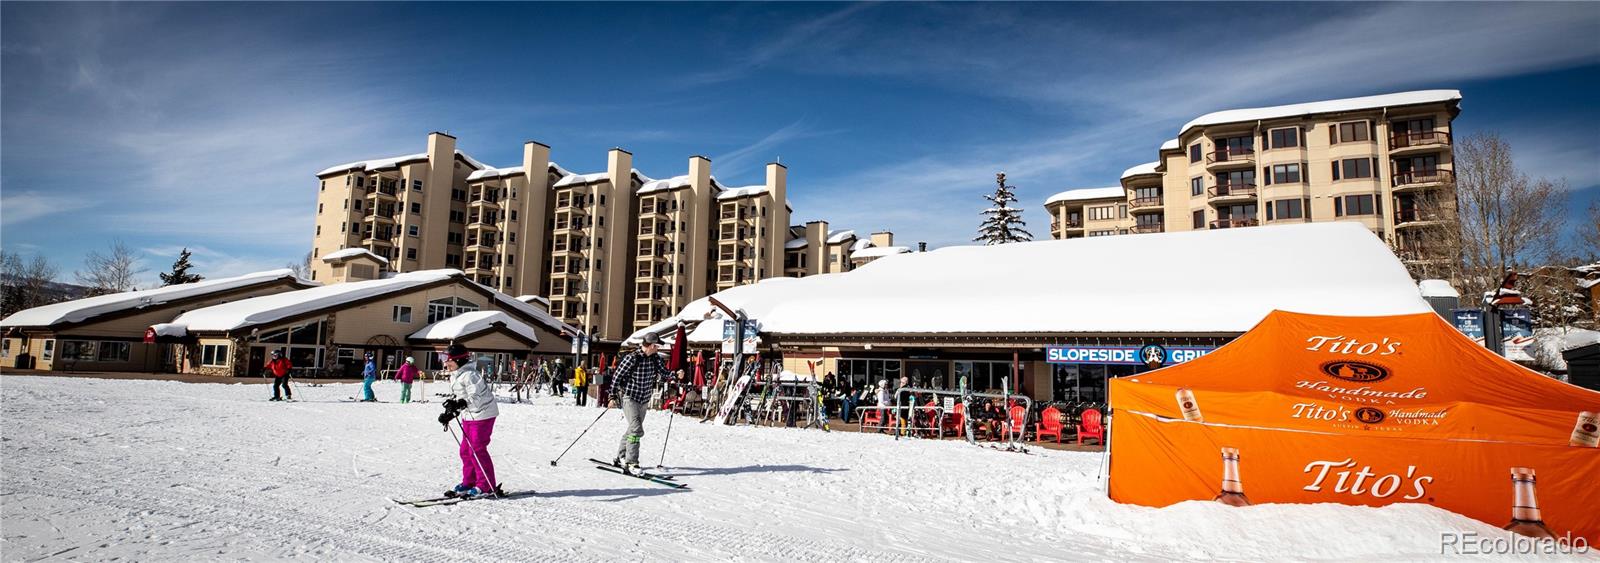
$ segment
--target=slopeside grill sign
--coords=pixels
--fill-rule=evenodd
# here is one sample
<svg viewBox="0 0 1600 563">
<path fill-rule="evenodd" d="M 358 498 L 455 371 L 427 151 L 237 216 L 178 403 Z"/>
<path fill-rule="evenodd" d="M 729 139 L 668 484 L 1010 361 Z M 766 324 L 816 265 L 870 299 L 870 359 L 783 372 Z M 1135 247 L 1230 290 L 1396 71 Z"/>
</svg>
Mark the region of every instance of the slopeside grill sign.
<svg viewBox="0 0 1600 563">
<path fill-rule="evenodd" d="M 1159 358 L 1159 365 L 1171 365 L 1193 360 L 1213 351 L 1214 347 L 1184 346 L 1164 346 L 1156 344 L 1147 344 L 1142 346 L 1046 346 L 1046 362 L 1053 363 L 1098 364 L 1117 365 L 1146 365 Z"/>
</svg>

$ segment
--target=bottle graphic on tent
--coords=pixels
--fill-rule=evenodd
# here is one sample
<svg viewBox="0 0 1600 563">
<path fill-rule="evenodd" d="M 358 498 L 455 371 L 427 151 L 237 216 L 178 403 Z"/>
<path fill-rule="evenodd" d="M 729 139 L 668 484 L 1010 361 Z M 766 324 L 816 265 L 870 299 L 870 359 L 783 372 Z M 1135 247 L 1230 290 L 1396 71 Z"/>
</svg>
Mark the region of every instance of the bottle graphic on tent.
<svg viewBox="0 0 1600 563">
<path fill-rule="evenodd" d="M 1202 414 L 1197 404 L 1194 394 L 1190 388 L 1185 387 L 1177 389 L 1176 396 L 1182 415 L 1186 421 L 1195 422 L 1204 422 Z"/>
<path fill-rule="evenodd" d="M 1240 457 L 1238 448 L 1224 447 L 1221 450 L 1224 468 L 1220 491 L 1214 499 L 1216 501 L 1226 505 L 1239 507 L 1250 506 L 1250 502 L 1243 492 L 1240 479 L 1238 463 Z"/>
<path fill-rule="evenodd" d="M 1542 515 L 1537 503 L 1535 491 L 1535 470 L 1531 468 L 1513 467 L 1511 471 L 1514 492 L 1512 521 L 1503 529 L 1525 536 L 1536 538 L 1551 538 L 1556 537 L 1542 520 Z"/>
<path fill-rule="evenodd" d="M 1569 445 L 1583 447 L 1595 447 L 1600 446 L 1600 414 L 1593 412 L 1582 412 L 1578 415 L 1576 424 L 1570 438 Z"/>
</svg>

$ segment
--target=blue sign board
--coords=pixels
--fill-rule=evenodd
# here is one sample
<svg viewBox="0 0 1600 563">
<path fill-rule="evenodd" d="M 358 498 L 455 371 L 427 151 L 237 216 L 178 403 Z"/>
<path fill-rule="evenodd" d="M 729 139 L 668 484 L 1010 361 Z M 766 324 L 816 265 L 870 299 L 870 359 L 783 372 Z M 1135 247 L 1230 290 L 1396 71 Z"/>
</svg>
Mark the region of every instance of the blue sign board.
<svg viewBox="0 0 1600 563">
<path fill-rule="evenodd" d="M 1159 356 L 1162 360 L 1161 365 L 1172 365 L 1192 360 L 1211 352 L 1215 349 L 1210 347 L 1145 345 L 1147 346 L 1051 346 L 1046 348 L 1046 362 L 1053 363 L 1100 364 L 1115 365 L 1145 365 L 1147 357 Z"/>
<path fill-rule="evenodd" d="M 1481 342 L 1484 336 L 1483 312 L 1478 309 L 1453 309 L 1453 322 L 1455 327 L 1465 335 Z"/>
</svg>

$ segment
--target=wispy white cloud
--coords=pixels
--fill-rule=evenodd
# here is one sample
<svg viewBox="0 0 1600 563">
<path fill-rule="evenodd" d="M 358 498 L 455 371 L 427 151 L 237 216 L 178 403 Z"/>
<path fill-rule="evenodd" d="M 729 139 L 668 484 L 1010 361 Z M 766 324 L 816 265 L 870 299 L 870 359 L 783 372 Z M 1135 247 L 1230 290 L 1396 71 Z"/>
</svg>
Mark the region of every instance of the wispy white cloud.
<svg viewBox="0 0 1600 563">
<path fill-rule="evenodd" d="M 56 214 L 73 212 L 94 206 L 96 202 L 92 199 L 77 195 L 40 193 L 35 191 L 9 192 L 0 193 L 0 222 L 9 225 L 18 225 L 38 218 Z"/>
<path fill-rule="evenodd" d="M 746 76 L 798 51 L 818 52 L 829 51 L 842 45 L 867 30 L 862 21 L 854 21 L 865 11 L 873 7 L 873 3 L 855 3 L 816 18 L 799 22 L 770 33 L 745 35 L 753 40 L 749 45 L 742 42 L 737 46 L 743 53 L 721 68 L 689 75 L 679 81 L 678 88 L 706 86 L 729 81 Z"/>
<path fill-rule="evenodd" d="M 749 144 L 716 156 L 713 161 L 719 174 L 730 177 L 750 169 L 753 163 L 774 160 L 780 156 L 772 151 L 783 144 L 800 139 L 824 136 L 835 133 L 835 131 L 821 131 L 807 125 L 806 120 L 802 118 L 772 132 Z"/>
</svg>

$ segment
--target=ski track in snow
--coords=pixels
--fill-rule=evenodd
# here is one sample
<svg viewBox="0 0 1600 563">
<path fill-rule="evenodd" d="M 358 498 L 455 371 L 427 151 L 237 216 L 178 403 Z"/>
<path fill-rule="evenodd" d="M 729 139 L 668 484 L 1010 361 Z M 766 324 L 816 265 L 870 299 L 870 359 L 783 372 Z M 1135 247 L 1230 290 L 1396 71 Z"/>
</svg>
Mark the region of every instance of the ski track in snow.
<svg viewBox="0 0 1600 563">
<path fill-rule="evenodd" d="M 359 385 L 295 386 L 301 402 L 267 403 L 268 386 L 4 376 L 0 382 L 4 422 L 0 443 L 0 548 L 6 561 L 129 559 L 133 560 L 550 561 L 627 560 L 887 561 L 1092 559 L 1211 560 L 1388 558 L 1437 559 L 1440 531 L 1497 532 L 1495 528 L 1426 506 L 1361 507 L 1264 505 L 1240 510 L 1200 501 L 1155 510 L 1106 500 L 1099 479 L 1101 454 L 1041 450 L 1027 456 L 947 441 L 896 440 L 880 435 L 773 428 L 721 427 L 682 417 L 674 423 L 666 471 L 691 487 L 681 491 L 592 469 L 586 457 L 610 459 L 623 426 L 620 413 L 610 413 L 554 468 L 548 462 L 599 413 L 571 406 L 570 399 L 540 397 L 532 404 L 502 403 L 491 449 L 500 481 L 510 490 L 537 489 L 535 497 L 424 508 L 403 507 L 392 500 L 433 497 L 459 479 L 457 444 L 437 425 L 438 404 L 342 403 Z M 641 461 L 652 466 L 660 457 L 666 414 L 650 413 Z M 398 384 L 379 383 L 380 400 L 398 397 Z"/>
</svg>

